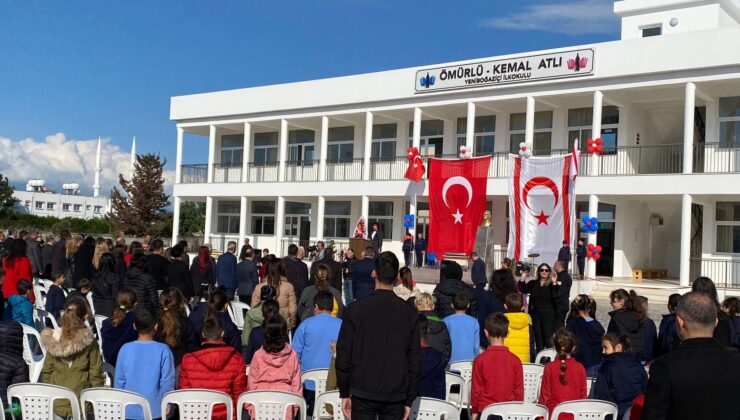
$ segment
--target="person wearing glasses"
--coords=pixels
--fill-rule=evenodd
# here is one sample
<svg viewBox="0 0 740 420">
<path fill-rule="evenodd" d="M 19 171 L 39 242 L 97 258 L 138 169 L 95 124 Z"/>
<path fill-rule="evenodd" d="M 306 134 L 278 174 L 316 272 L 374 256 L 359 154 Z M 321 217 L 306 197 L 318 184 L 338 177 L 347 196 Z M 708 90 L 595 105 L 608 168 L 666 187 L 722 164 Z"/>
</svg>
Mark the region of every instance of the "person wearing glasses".
<svg viewBox="0 0 740 420">
<path fill-rule="evenodd" d="M 522 289 L 523 293 L 529 294 L 529 313 L 532 319 L 535 342 L 537 352 L 547 348 L 552 348 L 552 337 L 556 328 L 558 303 L 560 296 L 561 288 L 558 284 L 556 275 L 548 264 L 542 262 L 537 269 L 536 278 L 525 283 Z"/>
</svg>

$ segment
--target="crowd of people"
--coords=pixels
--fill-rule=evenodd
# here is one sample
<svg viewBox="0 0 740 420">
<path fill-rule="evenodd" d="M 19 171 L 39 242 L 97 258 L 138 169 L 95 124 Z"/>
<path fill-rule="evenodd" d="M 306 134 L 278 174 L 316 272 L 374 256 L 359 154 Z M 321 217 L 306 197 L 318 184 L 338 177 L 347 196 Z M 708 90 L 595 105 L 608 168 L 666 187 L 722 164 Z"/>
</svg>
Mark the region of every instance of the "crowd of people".
<svg viewBox="0 0 740 420">
<path fill-rule="evenodd" d="M 154 418 L 175 418 L 177 411 L 160 413 L 162 395 L 174 389 L 204 388 L 225 392 L 234 398 L 250 390 L 279 390 L 303 395 L 312 411 L 316 384 L 301 382 L 301 372 L 328 368 L 327 390 L 338 389 L 344 413 L 354 419 L 405 419 L 417 396 L 446 399 L 445 373 L 453 363 L 472 361 L 471 409 L 475 417 L 490 403 L 524 400 L 522 364 L 534 362 L 536 353 L 553 347 L 558 355 L 544 367 L 539 401 L 551 411 L 559 403 L 588 397 L 616 403 L 621 417 L 629 408 L 633 418 L 654 419 L 711 418 L 739 418 L 740 410 L 731 397 L 740 387 L 740 299 L 727 297 L 721 304 L 712 280 L 701 276 L 694 281 L 691 293 L 671 296 L 659 328 L 648 316 L 648 298 L 620 289 L 611 292 L 609 322 L 605 329 L 596 318 L 596 301 L 586 294 L 570 299 L 572 282 L 565 261 L 539 265 L 531 277 L 528 266 L 515 278 L 515 262 L 508 260 L 488 278 L 477 255 L 472 255 L 471 285 L 463 280 L 463 269 L 455 262 L 442 263 L 441 279 L 431 292 L 422 292 L 413 280 L 413 271 L 394 255 L 371 246 L 358 253 L 346 249 L 341 258 L 325 246 L 306 264 L 306 249 L 291 244 L 284 259 L 245 243 L 228 242 L 224 253 L 215 258 L 208 244 L 199 247 L 191 262 L 186 241 L 165 249 L 163 242 L 148 236 L 133 242 L 72 235 L 66 230 L 40 245 L 37 232 L 8 232 L 0 277 L 2 292 L 0 335 L 0 393 L 7 408 L 6 386 L 30 380 L 23 356 L 21 323 L 35 327 L 33 278 L 49 279 L 44 308 L 59 326 L 42 330 L 40 343 L 47 349 L 40 381 L 79 391 L 105 384 L 104 362 L 116 368 L 112 386 L 146 396 Z M 241 331 L 229 315 L 232 300 L 249 304 Z M 55 402 L 55 413 L 64 419 L 72 415 L 69 403 Z M 143 419 L 141 409 L 128 407 L 126 418 Z M 93 314 L 107 317 L 99 331 L 94 326 Z M 596 378 L 589 396 L 586 385 L 587 377 Z M 253 407 L 246 407 L 244 413 L 254 418 Z M 213 418 L 226 418 L 222 407 Z"/>
</svg>

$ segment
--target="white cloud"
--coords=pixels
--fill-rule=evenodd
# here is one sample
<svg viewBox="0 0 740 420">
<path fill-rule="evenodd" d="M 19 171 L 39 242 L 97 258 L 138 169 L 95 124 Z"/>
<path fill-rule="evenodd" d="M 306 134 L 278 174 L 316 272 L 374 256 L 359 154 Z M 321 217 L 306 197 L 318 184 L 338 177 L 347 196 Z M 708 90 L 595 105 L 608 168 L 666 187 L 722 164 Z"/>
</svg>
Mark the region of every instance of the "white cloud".
<svg viewBox="0 0 740 420">
<path fill-rule="evenodd" d="M 539 31 L 571 35 L 594 34 L 605 34 L 619 32 L 619 18 L 613 12 L 613 0 L 577 0 L 553 3 L 531 5 L 526 7 L 522 11 L 501 17 L 484 19 L 481 25 L 497 29 L 531 31 Z"/>
<path fill-rule="evenodd" d="M 92 194 L 92 186 L 94 182 L 97 139 L 82 140 L 68 139 L 62 132 L 46 137 L 43 142 L 29 138 L 17 141 L 0 136 L 0 173 L 5 176 L 19 189 L 23 189 L 28 179 L 44 179 L 48 187 L 60 191 L 62 183 L 79 183 L 83 194 Z M 102 155 L 101 196 L 108 196 L 112 187 L 118 185 L 118 174 L 123 173 L 126 177 L 130 171 L 130 152 L 110 143 L 109 139 L 103 139 L 101 146 Z M 170 194 L 174 176 L 173 171 L 165 171 L 167 193 Z"/>
</svg>

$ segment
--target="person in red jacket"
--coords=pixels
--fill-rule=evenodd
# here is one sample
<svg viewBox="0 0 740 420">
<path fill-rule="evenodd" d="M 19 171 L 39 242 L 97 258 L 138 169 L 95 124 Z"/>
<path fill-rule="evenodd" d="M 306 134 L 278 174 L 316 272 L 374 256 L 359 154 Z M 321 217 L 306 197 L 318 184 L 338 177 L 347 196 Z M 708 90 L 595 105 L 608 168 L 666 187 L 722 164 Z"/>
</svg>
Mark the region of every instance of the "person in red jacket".
<svg viewBox="0 0 740 420">
<path fill-rule="evenodd" d="M 12 245 L 8 255 L 2 262 L 2 266 L 5 271 L 5 278 L 2 287 L 2 292 L 6 300 L 9 296 L 18 294 L 16 288 L 18 281 L 24 279 L 33 282 L 33 275 L 30 261 L 26 256 L 26 242 L 21 239 L 15 239 Z M 33 297 L 30 301 L 34 302 Z"/>
<path fill-rule="evenodd" d="M 246 366 L 242 357 L 233 346 L 228 345 L 223 341 L 224 329 L 218 318 L 211 318 L 205 322 L 202 334 L 205 340 L 201 346 L 201 350 L 184 355 L 180 366 L 179 379 L 179 389 L 187 389 L 196 388 L 213 390 L 223 392 L 231 396 L 234 404 L 246 389 Z M 211 419 L 218 420 L 231 420 L 226 418 L 226 409 L 221 405 L 216 405 Z M 238 418 L 241 414 L 241 409 L 234 409 L 234 418 Z"/>
<path fill-rule="evenodd" d="M 522 364 L 519 358 L 508 350 L 504 343 L 504 339 L 508 335 L 509 321 L 507 317 L 500 313 L 489 314 L 485 321 L 485 334 L 490 344 L 486 351 L 478 355 L 473 362 L 472 379 L 472 388 L 470 400 L 474 420 L 478 419 L 480 412 L 490 404 L 515 401 L 523 401 L 524 393 Z"/>
<path fill-rule="evenodd" d="M 557 359 L 549 363 L 545 367 L 541 385 L 539 404 L 545 405 L 551 414 L 555 407 L 560 403 L 587 398 L 586 384 L 586 375 L 585 368 L 577 361 L 571 357 L 575 349 L 575 334 L 561 327 L 553 336 L 553 342 L 558 355 Z M 572 415 L 561 415 L 560 420 L 573 419 Z"/>
</svg>

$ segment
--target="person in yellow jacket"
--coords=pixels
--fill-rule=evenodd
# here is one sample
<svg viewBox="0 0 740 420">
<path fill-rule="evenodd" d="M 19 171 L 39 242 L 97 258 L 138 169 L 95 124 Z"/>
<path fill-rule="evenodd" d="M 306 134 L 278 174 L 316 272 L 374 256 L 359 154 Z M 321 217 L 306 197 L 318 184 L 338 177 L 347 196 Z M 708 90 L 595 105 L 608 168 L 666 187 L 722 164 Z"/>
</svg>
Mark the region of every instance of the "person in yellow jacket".
<svg viewBox="0 0 740 420">
<path fill-rule="evenodd" d="M 523 299 L 520 293 L 513 293 L 505 296 L 505 307 L 506 311 L 505 315 L 509 321 L 508 335 L 505 339 L 504 343 L 509 349 L 513 353 L 519 358 L 522 363 L 530 363 L 533 357 L 533 335 L 531 334 L 532 322 L 530 316 L 526 313 L 522 312 L 523 304 Z"/>
</svg>

